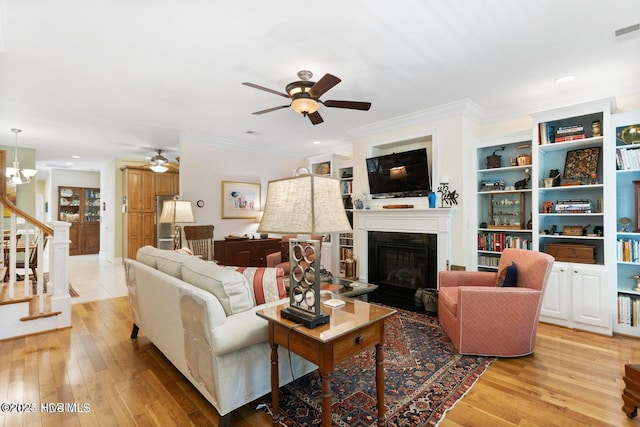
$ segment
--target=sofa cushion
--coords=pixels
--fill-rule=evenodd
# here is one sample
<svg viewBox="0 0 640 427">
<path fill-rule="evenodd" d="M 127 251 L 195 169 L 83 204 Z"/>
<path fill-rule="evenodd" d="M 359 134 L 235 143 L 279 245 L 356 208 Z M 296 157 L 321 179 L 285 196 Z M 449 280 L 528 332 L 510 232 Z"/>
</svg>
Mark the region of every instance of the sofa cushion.
<svg viewBox="0 0 640 427">
<path fill-rule="evenodd" d="M 178 279 L 182 280 L 182 263 L 193 258 L 195 257 L 182 253 L 176 252 L 172 250 L 166 250 L 158 249 L 157 258 L 157 269 L 162 272 L 170 275 Z"/>
<path fill-rule="evenodd" d="M 160 250 L 152 246 L 148 245 L 140 248 L 137 252 L 136 256 L 136 260 L 152 268 L 157 269 L 157 255 Z"/>
<path fill-rule="evenodd" d="M 251 267 L 225 267 L 242 273 L 245 277 L 250 285 L 252 285 L 253 293 L 256 305 L 272 302 L 279 301 L 287 296 L 284 280 L 284 271 L 279 268 Z"/>
<path fill-rule="evenodd" d="M 219 266 L 214 263 L 205 261 L 197 257 L 191 257 L 182 264 L 182 277 L 184 281 L 209 292 L 216 296 L 220 302 L 227 316 L 245 311 L 254 306 L 254 299 L 252 295 L 252 291 L 244 276 L 239 272 Z"/>
</svg>

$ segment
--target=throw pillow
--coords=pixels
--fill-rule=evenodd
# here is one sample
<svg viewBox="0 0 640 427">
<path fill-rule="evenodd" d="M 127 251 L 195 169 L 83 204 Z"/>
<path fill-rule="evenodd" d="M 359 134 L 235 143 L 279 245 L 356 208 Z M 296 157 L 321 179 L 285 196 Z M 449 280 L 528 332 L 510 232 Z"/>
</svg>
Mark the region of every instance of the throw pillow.
<svg viewBox="0 0 640 427">
<path fill-rule="evenodd" d="M 208 262 L 196 257 L 188 257 L 189 259 L 182 264 L 182 276 L 184 281 L 209 292 L 216 296 L 220 302 L 227 316 L 245 311 L 251 309 L 254 305 L 254 299 L 252 296 L 252 290 L 244 277 L 241 273 L 224 268 L 214 263 Z"/>
<path fill-rule="evenodd" d="M 501 269 L 496 278 L 496 286 L 513 287 L 518 285 L 518 269 L 515 262 L 513 262 L 508 267 Z"/>
<path fill-rule="evenodd" d="M 496 280 L 496 286 L 503 287 L 513 287 L 517 286 L 517 269 L 516 265 L 512 261 L 512 263 L 501 271 L 500 272 Z"/>
<path fill-rule="evenodd" d="M 280 268 L 252 267 L 233 267 L 229 266 L 225 268 L 234 270 L 243 274 L 247 280 L 247 282 L 253 286 L 253 296 L 257 305 L 278 301 L 286 297 L 287 294 L 284 282 L 284 271 Z"/>
</svg>

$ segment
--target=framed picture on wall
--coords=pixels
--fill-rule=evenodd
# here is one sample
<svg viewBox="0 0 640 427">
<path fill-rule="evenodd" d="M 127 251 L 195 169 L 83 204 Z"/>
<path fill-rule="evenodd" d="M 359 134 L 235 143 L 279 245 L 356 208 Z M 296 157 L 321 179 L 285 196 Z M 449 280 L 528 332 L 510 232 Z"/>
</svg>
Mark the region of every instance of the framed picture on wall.
<svg viewBox="0 0 640 427">
<path fill-rule="evenodd" d="M 261 192 L 261 185 L 258 183 L 253 183 L 229 181 L 222 181 L 222 219 L 256 219 L 261 206 L 260 200 Z"/>
</svg>

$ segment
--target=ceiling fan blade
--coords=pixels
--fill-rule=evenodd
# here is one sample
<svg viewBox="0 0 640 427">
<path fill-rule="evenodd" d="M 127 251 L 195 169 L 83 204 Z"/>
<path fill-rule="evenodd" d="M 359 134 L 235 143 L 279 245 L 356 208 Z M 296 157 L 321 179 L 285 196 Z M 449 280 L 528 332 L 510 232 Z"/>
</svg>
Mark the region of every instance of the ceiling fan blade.
<svg viewBox="0 0 640 427">
<path fill-rule="evenodd" d="M 336 85 L 342 80 L 337 77 L 330 74 L 326 74 L 309 89 L 309 93 L 312 97 L 319 98 L 323 94 Z"/>
<path fill-rule="evenodd" d="M 255 115 L 258 115 L 274 111 L 282 109 L 287 108 L 290 106 L 288 105 L 282 105 L 284 106 L 279 106 L 259 111 L 254 112 L 251 114 Z"/>
<path fill-rule="evenodd" d="M 289 99 L 289 95 L 286 94 L 275 90 L 271 89 L 258 85 L 248 82 L 242 82 L 242 84 L 253 88 L 269 92 Z"/>
<path fill-rule="evenodd" d="M 326 107 L 335 108 L 340 108 L 360 110 L 368 111 L 371 106 L 371 102 L 342 101 L 334 100 L 328 100 L 322 102 Z"/>
<path fill-rule="evenodd" d="M 323 120 L 319 113 L 317 111 L 306 115 L 312 123 L 314 126 L 323 122 Z"/>
</svg>

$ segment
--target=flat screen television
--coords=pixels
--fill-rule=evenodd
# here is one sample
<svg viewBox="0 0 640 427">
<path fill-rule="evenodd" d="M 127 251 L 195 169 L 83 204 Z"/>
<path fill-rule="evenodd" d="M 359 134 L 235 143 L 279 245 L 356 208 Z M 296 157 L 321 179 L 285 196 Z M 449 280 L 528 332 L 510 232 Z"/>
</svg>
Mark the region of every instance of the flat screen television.
<svg viewBox="0 0 640 427">
<path fill-rule="evenodd" d="M 429 195 L 431 189 L 427 159 L 427 148 L 425 148 L 368 158 L 366 159 L 369 185 L 372 198 L 417 197 L 425 197 Z"/>
</svg>

